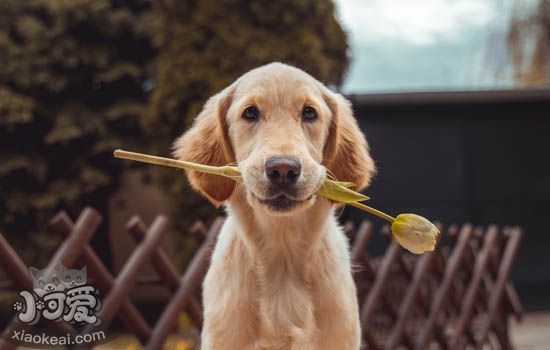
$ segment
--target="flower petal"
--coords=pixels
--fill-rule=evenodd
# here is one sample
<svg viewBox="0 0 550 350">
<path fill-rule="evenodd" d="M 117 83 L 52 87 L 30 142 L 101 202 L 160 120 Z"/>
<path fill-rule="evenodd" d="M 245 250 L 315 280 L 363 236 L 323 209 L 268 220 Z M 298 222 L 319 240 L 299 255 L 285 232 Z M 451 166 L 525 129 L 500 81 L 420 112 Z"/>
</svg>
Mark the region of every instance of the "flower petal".
<svg viewBox="0 0 550 350">
<path fill-rule="evenodd" d="M 344 203 L 358 202 L 365 201 L 370 198 L 360 193 L 354 191 L 348 188 L 350 182 L 340 182 L 332 180 L 326 179 L 319 189 L 317 190 L 316 194 L 327 198 L 337 202 Z"/>
<path fill-rule="evenodd" d="M 415 254 L 420 254 L 427 251 L 432 251 L 435 249 L 436 241 L 439 231 L 435 225 L 428 220 L 416 214 L 399 214 L 392 224 L 391 229 L 395 238 L 401 246 Z"/>
</svg>

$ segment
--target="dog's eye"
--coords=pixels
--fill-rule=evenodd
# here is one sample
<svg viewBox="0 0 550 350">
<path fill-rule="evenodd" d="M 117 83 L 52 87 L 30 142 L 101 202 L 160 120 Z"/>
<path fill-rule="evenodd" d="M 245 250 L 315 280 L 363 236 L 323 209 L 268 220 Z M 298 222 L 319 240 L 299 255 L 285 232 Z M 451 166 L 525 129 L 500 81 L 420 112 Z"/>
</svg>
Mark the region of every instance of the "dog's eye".
<svg viewBox="0 0 550 350">
<path fill-rule="evenodd" d="M 314 121 L 316 118 L 317 120 L 317 113 L 315 109 L 313 107 L 309 106 L 305 106 L 302 111 L 302 119 L 305 121 Z"/>
<path fill-rule="evenodd" d="M 259 113 L 260 115 L 258 108 L 254 106 L 250 106 L 245 109 L 242 114 L 242 118 L 248 121 L 255 121 L 259 119 Z"/>
</svg>

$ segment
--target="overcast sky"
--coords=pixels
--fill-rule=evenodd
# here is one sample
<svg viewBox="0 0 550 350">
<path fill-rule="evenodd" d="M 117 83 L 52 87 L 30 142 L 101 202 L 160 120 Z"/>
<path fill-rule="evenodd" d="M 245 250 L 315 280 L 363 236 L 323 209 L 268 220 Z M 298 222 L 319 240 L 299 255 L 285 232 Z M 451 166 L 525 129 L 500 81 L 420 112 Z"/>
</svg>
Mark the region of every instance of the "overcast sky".
<svg viewBox="0 0 550 350">
<path fill-rule="evenodd" d="M 500 68 L 506 69 L 505 59 L 506 55 L 504 39 L 512 0 L 335 0 L 341 21 L 348 34 L 351 46 L 352 63 L 343 87 L 345 92 L 401 91 L 408 90 L 474 89 L 500 87 L 507 87 L 509 83 L 503 74 L 497 74 Z"/>
</svg>

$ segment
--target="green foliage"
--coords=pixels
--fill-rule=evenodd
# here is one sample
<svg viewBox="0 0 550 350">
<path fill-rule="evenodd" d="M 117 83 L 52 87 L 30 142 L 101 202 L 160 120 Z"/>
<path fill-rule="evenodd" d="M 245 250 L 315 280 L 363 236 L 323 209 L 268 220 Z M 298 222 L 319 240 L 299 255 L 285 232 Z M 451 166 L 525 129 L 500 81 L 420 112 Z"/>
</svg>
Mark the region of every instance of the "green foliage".
<svg viewBox="0 0 550 350">
<path fill-rule="evenodd" d="M 280 1 L 262 0 L 202 0 L 198 1 L 156 0 L 154 8 L 156 12 L 154 42 L 160 47 L 156 65 L 155 86 L 149 106 L 149 113 L 144 115 L 143 124 L 149 133 L 153 153 L 164 155 L 168 154 L 171 142 L 189 126 L 190 122 L 199 112 L 207 98 L 219 91 L 249 69 L 274 61 L 280 61 L 300 67 L 327 84 L 340 86 L 349 61 L 347 53 L 348 47 L 346 35 L 335 18 L 334 5 L 331 0 L 284 0 Z M 183 224 L 189 213 L 207 218 L 214 210 L 189 190 L 183 175 L 167 170 L 165 180 L 169 192 L 173 194 L 175 207 Z"/>
<path fill-rule="evenodd" d="M 0 229 L 11 236 L 35 230 L 60 207 L 77 213 L 86 203 L 103 208 L 107 197 L 115 186 L 121 163 L 113 160 L 111 154 L 113 148 L 125 146 L 130 147 L 142 136 L 139 124 L 140 115 L 146 108 L 147 94 L 142 87 L 149 77 L 155 51 L 151 43 L 152 13 L 149 0 L 2 0 L 0 4 L 0 148 Z"/>
</svg>

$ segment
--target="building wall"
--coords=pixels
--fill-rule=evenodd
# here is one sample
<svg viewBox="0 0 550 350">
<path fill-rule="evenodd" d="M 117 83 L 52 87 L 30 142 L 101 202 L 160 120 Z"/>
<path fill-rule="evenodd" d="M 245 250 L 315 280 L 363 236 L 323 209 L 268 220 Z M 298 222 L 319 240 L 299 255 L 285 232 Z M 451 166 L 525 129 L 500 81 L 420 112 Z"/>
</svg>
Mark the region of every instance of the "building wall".
<svg viewBox="0 0 550 350">
<path fill-rule="evenodd" d="M 512 274 L 523 302 L 529 308 L 550 308 L 550 91 L 536 90 L 532 91 L 519 91 L 464 93 L 428 93 L 350 96 L 361 127 L 367 136 L 379 171 L 371 186 L 366 191 L 371 198 L 371 205 L 391 213 L 412 212 L 446 223 L 460 223 L 512 225 L 521 225 L 526 231 Z M 347 208 L 342 217 L 358 220 L 368 215 L 353 208 Z M 380 253 L 384 241 L 379 237 L 374 241 L 373 254 Z M 376 223 L 383 223 L 371 217 Z"/>
</svg>

